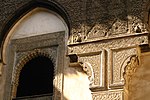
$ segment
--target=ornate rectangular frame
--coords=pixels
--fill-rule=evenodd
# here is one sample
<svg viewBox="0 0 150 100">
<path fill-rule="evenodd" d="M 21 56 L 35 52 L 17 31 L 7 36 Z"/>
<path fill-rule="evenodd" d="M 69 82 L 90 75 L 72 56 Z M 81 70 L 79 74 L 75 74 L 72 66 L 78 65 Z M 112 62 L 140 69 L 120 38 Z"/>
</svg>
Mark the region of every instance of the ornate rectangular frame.
<svg viewBox="0 0 150 100">
<path fill-rule="evenodd" d="M 16 77 L 18 77 L 21 70 L 25 63 L 31 59 L 33 58 L 31 57 L 41 55 L 51 58 L 51 59 L 55 66 L 53 83 L 54 85 L 53 100 L 62 100 L 63 98 L 63 76 L 65 52 L 65 33 L 63 30 L 62 32 L 52 33 L 41 35 L 24 38 L 20 39 L 12 40 L 8 48 L 7 55 L 7 64 L 5 65 L 7 68 L 6 85 L 5 89 L 6 89 L 4 94 L 5 96 L 4 100 L 10 100 L 13 98 L 15 98 L 17 89 L 18 81 L 19 78 Z"/>
</svg>

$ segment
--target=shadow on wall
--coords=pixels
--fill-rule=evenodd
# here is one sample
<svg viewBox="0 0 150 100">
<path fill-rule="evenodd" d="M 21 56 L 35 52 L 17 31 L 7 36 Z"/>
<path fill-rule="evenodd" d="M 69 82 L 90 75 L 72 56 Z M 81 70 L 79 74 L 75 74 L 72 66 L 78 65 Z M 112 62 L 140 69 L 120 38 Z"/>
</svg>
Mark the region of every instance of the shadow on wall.
<svg viewBox="0 0 150 100">
<path fill-rule="evenodd" d="M 43 94 L 41 95 L 27 96 L 22 97 L 18 97 L 14 99 L 11 100 L 53 100 L 54 99 L 53 94 Z M 62 94 L 56 89 L 55 88 L 55 92 L 59 93 L 57 94 L 60 95 Z M 62 96 L 63 100 L 70 100 L 68 99 L 67 98 L 63 96 L 63 98 Z M 57 96 L 57 98 L 58 98 L 58 97 Z M 57 99 L 56 98 L 56 100 L 57 100 Z"/>
<path fill-rule="evenodd" d="M 59 96 L 64 95 L 62 96 L 63 100 L 92 100 L 91 90 L 90 92 L 89 87 L 89 80 L 87 75 L 83 72 L 81 68 L 75 67 L 77 68 L 68 68 L 65 70 L 64 79 L 64 85 L 63 83 L 64 87 L 63 94 L 54 86 L 54 91 L 55 89 L 54 93 L 56 93 L 55 97 L 50 96 L 50 94 L 45 94 L 47 95 L 43 94 L 44 95 L 31 96 L 19 98 L 13 99 L 14 100 L 27 100 L 25 99 L 32 100 L 37 100 L 41 99 L 42 100 L 42 99 L 47 100 L 52 100 L 52 98 L 53 98 L 60 100 L 61 97 Z"/>
<path fill-rule="evenodd" d="M 92 100 L 92 96 L 91 92 L 89 88 L 90 80 L 89 82 L 88 76 L 83 70 L 81 67 L 76 67 L 74 68 L 66 68 L 64 74 L 64 96 L 68 98 L 68 100 Z"/>
<path fill-rule="evenodd" d="M 137 65 L 137 61 L 135 59 L 134 61 L 131 66 L 131 64 L 127 67 L 130 67 L 130 70 L 127 71 L 130 72 L 127 77 L 129 78 L 125 79 L 128 81 L 126 85 L 125 86 L 126 90 L 127 88 L 128 90 L 124 92 L 126 92 L 127 100 L 149 100 L 150 96 L 149 94 L 150 92 L 150 66 L 149 60 L 150 58 L 150 54 L 144 55 L 144 53 L 141 57 L 140 55 L 140 59 L 142 63 L 139 65 Z M 132 65 L 132 69 L 131 67 Z"/>
</svg>

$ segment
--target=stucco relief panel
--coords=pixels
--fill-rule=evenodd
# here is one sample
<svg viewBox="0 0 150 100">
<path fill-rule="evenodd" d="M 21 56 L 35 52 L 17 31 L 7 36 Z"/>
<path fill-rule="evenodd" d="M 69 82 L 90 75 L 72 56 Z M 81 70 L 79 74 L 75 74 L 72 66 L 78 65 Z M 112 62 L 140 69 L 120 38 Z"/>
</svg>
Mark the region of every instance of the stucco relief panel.
<svg viewBox="0 0 150 100">
<path fill-rule="evenodd" d="M 79 62 L 86 62 L 90 63 L 93 69 L 94 76 L 94 80 L 92 84 L 89 86 L 92 88 L 104 88 L 105 82 L 104 84 L 105 80 L 105 74 L 104 70 L 105 72 L 105 67 L 104 62 L 105 64 L 104 59 L 104 54 L 105 56 L 104 52 L 105 53 L 104 51 L 101 51 L 97 52 L 93 54 L 92 53 L 90 54 L 83 55 L 85 54 L 81 55 L 79 55 Z"/>
<path fill-rule="evenodd" d="M 109 62 L 110 60 L 109 64 L 109 68 L 108 73 L 109 71 L 108 75 L 109 73 L 109 85 L 110 87 L 114 87 L 123 86 L 124 84 L 124 78 L 123 76 L 125 65 L 126 67 L 125 63 L 126 63 L 125 61 L 130 57 L 133 55 L 137 55 L 136 54 L 137 51 L 135 47 L 131 48 L 125 48 L 117 49 L 113 49 L 109 51 Z"/>
<path fill-rule="evenodd" d="M 13 74 L 14 72 L 12 79 L 13 84 L 15 81 L 15 79 L 18 69 L 22 70 L 19 68 L 18 67 L 22 66 L 26 63 L 33 58 L 37 56 L 41 56 L 39 55 L 45 56 L 51 59 L 55 67 L 56 65 L 56 60 L 57 50 L 57 46 L 53 46 L 55 47 L 47 48 L 37 49 L 30 51 L 20 52 L 16 52 L 15 65 L 13 69 Z M 56 67 L 54 68 L 55 70 L 56 72 Z"/>
<path fill-rule="evenodd" d="M 125 48 L 132 47 L 143 44 L 148 44 L 148 33 L 144 33 L 146 34 L 139 34 L 127 36 L 125 35 L 123 38 L 122 36 L 118 37 L 119 38 L 114 37 L 107 39 L 109 38 L 105 38 L 101 40 L 96 40 L 96 39 L 89 42 L 80 43 L 69 45 L 68 53 L 71 54 L 80 54 L 84 53 L 97 52 L 101 49 L 105 49 L 110 48 L 110 49 Z"/>
<path fill-rule="evenodd" d="M 64 45 L 65 47 L 64 40 L 64 32 L 57 32 L 59 33 L 52 34 L 48 34 L 32 37 L 25 38 L 17 40 L 14 40 L 10 43 L 12 43 L 11 50 L 12 48 L 11 52 L 12 52 L 9 59 L 10 61 L 10 63 L 8 67 L 14 66 L 12 70 L 12 72 L 10 76 L 11 77 L 9 81 L 8 80 L 8 85 L 12 86 L 12 97 L 15 97 L 17 86 L 19 80 L 18 80 L 20 72 L 22 68 L 27 62 L 33 58 L 41 55 L 47 57 L 51 59 L 55 67 L 54 70 L 54 88 L 55 86 L 54 93 L 54 100 L 57 99 L 61 99 L 62 97 L 62 93 L 61 95 L 62 90 L 63 76 L 63 66 L 65 50 Z M 15 59 L 14 61 L 12 60 Z M 57 89 L 58 91 L 55 90 Z"/>
</svg>

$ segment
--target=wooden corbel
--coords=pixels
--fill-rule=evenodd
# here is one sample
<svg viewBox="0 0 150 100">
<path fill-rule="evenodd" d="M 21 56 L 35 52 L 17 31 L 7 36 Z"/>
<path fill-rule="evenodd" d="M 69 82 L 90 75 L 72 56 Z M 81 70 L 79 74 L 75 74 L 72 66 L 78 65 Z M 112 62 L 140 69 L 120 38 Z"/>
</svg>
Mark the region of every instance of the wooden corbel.
<svg viewBox="0 0 150 100">
<path fill-rule="evenodd" d="M 93 69 L 91 64 L 87 62 L 78 62 L 78 56 L 75 54 L 71 54 L 73 55 L 68 55 L 70 59 L 70 62 L 69 67 L 82 67 L 83 71 L 89 76 L 88 79 L 89 77 L 90 84 L 92 84 L 94 80 L 94 74 Z"/>
</svg>

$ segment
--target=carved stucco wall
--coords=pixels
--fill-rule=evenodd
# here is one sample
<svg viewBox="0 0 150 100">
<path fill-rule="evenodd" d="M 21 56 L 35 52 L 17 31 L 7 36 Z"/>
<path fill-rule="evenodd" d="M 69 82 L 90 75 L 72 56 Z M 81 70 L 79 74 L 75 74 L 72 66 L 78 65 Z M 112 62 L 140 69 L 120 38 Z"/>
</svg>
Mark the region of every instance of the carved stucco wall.
<svg viewBox="0 0 150 100">
<path fill-rule="evenodd" d="M 17 40 L 12 40 L 11 42 L 11 46 L 7 49 L 9 49 L 8 54 L 9 52 L 9 57 L 8 55 L 6 66 L 5 66 L 7 70 L 7 74 L 5 82 L 5 90 L 3 95 L 1 98 L 3 97 L 4 100 L 12 100 L 9 98 L 15 98 L 16 96 L 17 87 L 19 83 L 19 76 L 20 72 L 26 63 L 31 59 L 37 56 L 41 56 L 40 55 L 47 57 L 51 59 L 55 67 L 54 68 L 54 82 L 53 80 L 54 88 L 54 94 L 53 96 L 54 100 L 65 98 L 66 97 L 62 97 L 63 77 L 63 76 L 64 56 L 65 52 L 64 40 L 65 32 L 60 32 L 52 34 L 41 35 L 34 37 L 30 37 Z"/>
<path fill-rule="evenodd" d="M 146 26 L 142 24 L 144 20 L 144 13 L 149 11 L 146 11 L 146 7 L 148 3 L 148 0 L 118 0 L 112 1 L 108 0 L 102 1 L 104 0 L 77 0 L 79 1 L 73 0 L 54 0 L 63 6 L 67 11 L 70 17 L 71 23 L 71 34 L 75 35 L 81 35 L 82 41 L 85 39 L 93 37 L 102 36 L 100 37 L 117 34 L 134 33 L 135 33 L 135 29 L 137 25 L 141 28 L 142 28 L 141 31 L 143 32 L 145 31 L 144 27 Z M 32 0 L 2 0 L 0 6 L 0 25 L 2 25 L 6 23 L 8 19 L 10 19 L 12 15 L 13 15 L 17 12 L 14 12 L 21 7 L 26 4 Z M 2 27 L 0 27 L 0 30 L 2 30 Z M 98 33 L 100 32 L 101 34 Z M 69 41 L 72 42 L 74 41 Z"/>
<path fill-rule="evenodd" d="M 145 20 L 145 15 L 148 11 L 147 7 L 149 0 L 90 0 L 55 0 L 65 8 L 68 13 L 70 17 L 71 26 L 70 35 L 68 42 L 68 54 L 77 54 L 79 58 L 79 61 L 84 62 L 88 62 L 92 65 L 94 74 L 94 80 L 90 88 L 92 90 L 93 100 L 122 100 L 124 93 L 124 86 L 125 82 L 123 74 L 131 56 L 137 55 L 137 46 L 140 45 L 148 44 L 148 34 L 146 33 L 148 29 Z M 3 29 L 2 24 L 6 23 L 8 19 L 10 19 L 12 15 L 14 15 L 16 10 L 30 1 L 31 0 L 2 0 L 0 6 L 0 31 Z M 141 82 L 145 81 L 141 75 L 139 81 Z M 78 76 L 83 76 L 86 80 L 86 76 L 79 74 Z M 137 95 L 142 91 L 139 88 Z M 66 81 L 71 81 L 71 79 L 67 79 L 66 77 Z M 65 96 L 71 94 L 66 92 Z M 134 84 L 138 85 L 137 80 Z M 65 84 L 64 88 L 69 84 Z M 133 90 L 134 94 L 135 96 L 135 90 Z M 149 93 L 148 89 L 145 90 Z"/>
<path fill-rule="evenodd" d="M 137 45 L 149 44 L 148 43 L 148 34 L 146 33 L 147 34 L 142 34 L 126 36 L 124 38 L 120 37 L 111 39 L 107 39 L 85 43 L 79 44 L 69 45 L 69 54 L 77 54 L 79 58 L 79 62 L 88 62 L 92 65 L 94 76 L 94 80 L 90 87 L 93 96 L 93 100 L 100 100 L 98 99 L 105 100 L 123 100 L 124 96 L 124 90 L 125 80 L 124 76 L 123 75 L 126 71 L 125 69 L 130 59 L 133 55 L 137 55 Z M 141 42 L 141 40 L 144 40 L 144 42 Z M 126 79 L 127 81 L 128 79 L 128 78 Z"/>
</svg>

